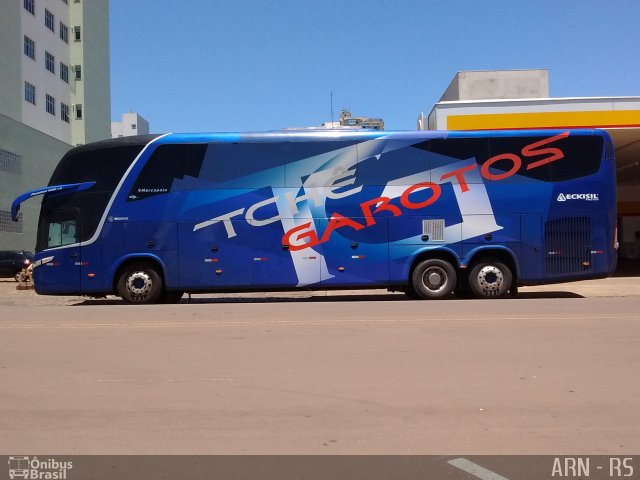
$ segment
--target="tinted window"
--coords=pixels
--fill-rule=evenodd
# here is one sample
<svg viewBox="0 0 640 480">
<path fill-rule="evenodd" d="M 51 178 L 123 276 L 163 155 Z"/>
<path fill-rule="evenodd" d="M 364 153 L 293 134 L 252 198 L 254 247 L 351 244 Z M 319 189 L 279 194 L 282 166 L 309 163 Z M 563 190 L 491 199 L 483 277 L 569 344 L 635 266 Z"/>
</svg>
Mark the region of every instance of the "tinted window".
<svg viewBox="0 0 640 480">
<path fill-rule="evenodd" d="M 489 142 L 487 138 L 439 138 L 418 144 L 413 147 L 429 151 L 436 154 L 460 160 L 464 160 L 472 158 L 476 158 L 479 163 L 485 161 L 489 156 Z"/>
<path fill-rule="evenodd" d="M 316 167 L 320 168 L 331 160 L 330 152 L 352 145 L 356 141 L 316 141 L 312 142 L 257 142 L 161 145 L 153 152 L 138 177 L 128 196 L 128 201 L 140 200 L 151 196 L 174 191 L 214 188 L 245 189 L 254 189 L 268 187 L 285 187 L 287 179 L 292 186 L 298 186 Z M 298 165 L 298 161 L 321 155 L 326 153 L 330 154 L 325 160 L 320 156 L 316 166 Z M 354 149 L 354 164 L 357 159 Z"/>
<path fill-rule="evenodd" d="M 207 144 L 168 144 L 159 146 L 152 154 L 147 161 L 128 195 L 128 201 L 140 200 L 152 196 L 169 192 L 175 188 L 174 184 L 175 180 L 183 180 L 188 177 L 195 178 L 199 176 Z"/>
<path fill-rule="evenodd" d="M 549 164 L 550 175 L 551 181 L 564 181 L 594 174 L 598 172 L 603 152 L 603 138 L 599 136 L 571 136 L 558 143 L 566 154 L 564 158 Z"/>
<path fill-rule="evenodd" d="M 550 181 L 549 165 L 547 164 L 527 171 L 527 165 L 541 158 L 549 157 L 546 153 L 533 157 L 523 157 L 522 152 L 523 148 L 545 139 L 547 137 L 497 137 L 490 139 L 490 157 L 483 159 L 479 164 L 484 164 L 491 158 L 491 162 L 489 171 L 494 175 L 498 176 L 502 173 L 514 170 L 520 177 L 512 175 L 501 181 L 516 182 L 523 177 L 533 178 L 537 180 L 546 181 Z M 496 156 L 501 159 L 495 160 Z"/>
<path fill-rule="evenodd" d="M 87 241 L 93 236 L 111 197 L 124 174 L 145 145 L 136 145 L 111 146 L 99 148 L 89 145 L 72 150 L 60 161 L 53 174 L 49 185 L 58 185 L 91 181 L 95 181 L 96 185 L 85 191 L 72 194 L 59 195 L 55 193 L 46 194 L 43 199 L 40 213 L 36 251 L 55 246 L 66 245 L 72 236 L 72 228 L 67 224 L 57 232 L 51 223 L 67 222 L 67 219 L 58 220 L 57 215 L 60 210 L 77 212 L 73 234 L 77 241 Z"/>
<path fill-rule="evenodd" d="M 200 178 L 219 188 L 260 188 L 268 186 L 277 187 L 284 187 L 284 166 L 285 158 L 281 150 L 282 144 L 270 143 L 213 143 L 208 146 L 205 159 Z"/>
<path fill-rule="evenodd" d="M 60 207 L 50 209 L 41 219 L 41 223 L 38 230 L 37 250 L 64 246 L 74 244 L 84 240 L 81 235 L 80 220 L 80 209 L 73 207 Z"/>
<path fill-rule="evenodd" d="M 512 136 L 485 138 L 457 138 L 435 139 L 415 145 L 414 147 L 455 159 L 464 159 L 475 158 L 479 166 L 491 161 L 489 172 L 495 173 L 511 171 L 517 164 L 516 156 L 521 160 L 521 167 L 517 170 L 518 175 L 544 181 L 564 181 L 594 174 L 598 171 L 603 151 L 603 141 L 600 136 L 588 135 L 569 135 L 565 133 L 548 136 Z M 504 179 L 506 181 L 518 181 L 518 176 L 511 176 Z M 432 162 L 437 166 L 437 158 L 433 157 Z M 495 156 L 504 156 L 496 161 Z"/>
<path fill-rule="evenodd" d="M 96 185 L 90 190 L 95 191 L 108 191 L 113 192 L 127 169 L 142 149 L 144 145 L 129 145 L 105 148 L 72 150 L 60 161 L 53 174 L 49 185 L 57 185 L 90 181 L 96 181 Z"/>
<path fill-rule="evenodd" d="M 367 185 L 377 185 L 384 186 L 388 184 L 392 185 L 403 184 L 405 178 L 420 173 L 424 173 L 422 181 L 431 181 L 431 176 L 430 171 L 433 167 L 431 159 L 430 153 L 420 148 L 406 147 L 391 150 L 372 157 L 359 159 L 357 171 L 358 182 Z M 393 146 L 393 141 L 386 143 L 386 145 Z"/>
</svg>

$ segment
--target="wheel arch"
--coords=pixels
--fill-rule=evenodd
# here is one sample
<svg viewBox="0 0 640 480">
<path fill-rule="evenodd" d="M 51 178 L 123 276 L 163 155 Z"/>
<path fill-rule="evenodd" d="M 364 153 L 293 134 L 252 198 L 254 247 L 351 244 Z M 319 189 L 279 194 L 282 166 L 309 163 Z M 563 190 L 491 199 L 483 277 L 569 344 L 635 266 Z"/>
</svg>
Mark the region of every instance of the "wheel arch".
<svg viewBox="0 0 640 480">
<path fill-rule="evenodd" d="M 517 281 L 519 277 L 519 270 L 515 255 L 511 250 L 506 247 L 494 246 L 489 247 L 479 247 L 472 250 L 468 256 L 467 269 L 465 270 L 469 271 L 478 263 L 487 258 L 494 258 L 505 263 L 507 267 L 511 270 L 512 276 L 512 282 L 517 284 Z"/>
<path fill-rule="evenodd" d="M 424 260 L 431 259 L 438 259 L 446 261 L 451 264 L 456 271 L 459 271 L 460 267 L 460 262 L 458 257 L 454 251 L 447 248 L 436 248 L 419 251 L 413 258 L 407 275 L 406 276 L 406 281 L 410 282 L 414 271 L 417 265 Z"/>
<path fill-rule="evenodd" d="M 156 267 L 158 272 L 162 278 L 164 284 L 166 284 L 165 280 L 166 276 L 166 269 L 164 264 L 158 256 L 151 254 L 130 254 L 120 258 L 118 262 L 115 263 L 110 272 L 111 284 L 112 292 L 117 292 L 117 284 L 123 270 L 129 265 L 140 262 L 145 262 Z"/>
</svg>

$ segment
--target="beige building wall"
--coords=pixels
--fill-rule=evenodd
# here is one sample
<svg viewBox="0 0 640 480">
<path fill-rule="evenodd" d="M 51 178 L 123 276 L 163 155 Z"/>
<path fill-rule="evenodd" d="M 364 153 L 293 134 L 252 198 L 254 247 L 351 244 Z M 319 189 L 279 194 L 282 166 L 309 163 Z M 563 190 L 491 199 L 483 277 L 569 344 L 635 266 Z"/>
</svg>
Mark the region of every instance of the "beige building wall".
<svg viewBox="0 0 640 480">
<path fill-rule="evenodd" d="M 21 206 L 22 222 L 12 222 L 9 217 L 12 200 L 22 193 L 46 185 L 60 158 L 74 145 L 110 138 L 109 0 L 49 0 L 34 0 L 34 13 L 26 10 L 24 0 L 8 0 L 3 2 L 0 17 L 0 123 L 0 249 L 34 249 L 40 202 L 37 198 L 26 202 Z M 35 42 L 35 54 L 33 59 L 24 53 L 24 36 Z M 35 86 L 35 104 L 25 101 L 25 82 Z M 56 99 L 54 114 L 46 111 L 46 94 Z M 54 57 L 54 72 L 45 68 L 45 56 L 47 52 Z M 45 9 L 53 16 L 53 31 L 45 25 Z M 69 67 L 68 83 L 61 78 L 61 63 Z M 62 118 L 62 104 L 69 106 L 69 122 Z M 74 65 L 81 65 L 82 77 L 75 80 Z M 76 104 L 82 105 L 82 118 L 76 118 Z M 62 25 L 67 27 L 67 42 L 61 38 Z M 76 40 L 75 27 L 79 27 L 80 35 Z"/>
<path fill-rule="evenodd" d="M 548 81 L 548 69 L 533 69 L 531 70 L 509 70 L 475 71 L 458 72 L 440 99 L 439 102 L 499 99 L 548 98 L 549 94 Z"/>
</svg>

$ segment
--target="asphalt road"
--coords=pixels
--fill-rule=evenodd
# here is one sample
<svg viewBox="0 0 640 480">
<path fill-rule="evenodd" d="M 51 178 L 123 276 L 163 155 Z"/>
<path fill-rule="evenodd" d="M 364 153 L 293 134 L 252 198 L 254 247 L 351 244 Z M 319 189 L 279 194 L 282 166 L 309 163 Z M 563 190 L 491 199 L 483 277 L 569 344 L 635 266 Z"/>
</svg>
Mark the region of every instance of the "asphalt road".
<svg viewBox="0 0 640 480">
<path fill-rule="evenodd" d="M 574 291 L 528 290 L 518 299 L 492 300 L 405 301 L 402 295 L 368 292 L 356 294 L 197 297 L 189 304 L 140 307 L 108 301 L 62 300 L 13 293 L 13 284 L 0 284 L 0 452 L 75 454 L 536 454 L 637 454 L 640 450 L 640 296 L 602 280 L 590 295 L 589 284 Z M 602 284 L 617 293 L 603 296 Z"/>
</svg>

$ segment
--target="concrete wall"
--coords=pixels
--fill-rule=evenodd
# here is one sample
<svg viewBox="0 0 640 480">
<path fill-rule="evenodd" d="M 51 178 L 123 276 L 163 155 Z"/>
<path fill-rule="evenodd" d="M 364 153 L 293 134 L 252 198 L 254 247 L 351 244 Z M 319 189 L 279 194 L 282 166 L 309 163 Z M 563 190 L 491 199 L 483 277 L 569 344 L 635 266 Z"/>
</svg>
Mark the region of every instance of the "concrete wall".
<svg viewBox="0 0 640 480">
<path fill-rule="evenodd" d="M 134 112 L 122 114 L 122 122 L 111 122 L 111 137 L 114 138 L 148 134 L 149 132 L 149 125 L 148 121 L 138 114 Z"/>
<path fill-rule="evenodd" d="M 6 212 L 10 211 L 12 201 L 20 194 L 47 184 L 54 169 L 62 156 L 70 149 L 70 145 L 14 120 L 4 115 L 0 115 L 0 149 L 20 157 L 20 167 L 18 172 L 0 168 L 0 209 L 3 213 L 3 219 L 6 219 Z M 33 251 L 35 246 L 37 226 L 41 197 L 25 202 L 21 208 L 22 216 L 22 232 L 5 231 L 7 226 L 15 228 L 15 224 L 7 225 L 0 221 L 0 249 L 24 249 Z"/>
<path fill-rule="evenodd" d="M 71 97 L 70 84 L 63 81 L 60 77 L 60 61 L 69 66 L 69 44 L 60 39 L 60 21 L 69 26 L 69 8 L 62 1 L 52 2 L 35 1 L 35 16 L 21 7 L 19 20 L 22 30 L 12 41 L 13 46 L 20 45 L 22 78 L 21 87 L 18 97 L 23 99 L 21 122 L 69 144 L 71 137 L 71 124 L 61 120 L 61 102 L 70 107 Z M 35 61 L 22 53 L 23 34 L 29 36 L 35 43 L 36 48 Z M 27 81 L 36 87 L 36 105 L 24 101 L 24 81 Z M 44 26 L 45 9 L 54 14 L 54 32 Z M 45 52 L 53 55 L 55 59 L 53 73 L 45 69 Z M 52 96 L 55 100 L 55 114 L 47 113 L 46 108 L 46 95 Z M 22 7 L 23 2 L 18 2 Z"/>
<path fill-rule="evenodd" d="M 23 84 L 21 76 L 21 58 L 24 54 L 20 23 L 15 19 L 20 18 L 20 9 L 22 9 L 22 2 L 8 1 L 2 3 L 2 14 L 0 14 L 0 66 L 0 112 L 7 116 L 16 120 L 21 120 L 21 107 L 23 95 Z M 20 45 L 17 44 L 16 39 L 20 39 Z"/>
<path fill-rule="evenodd" d="M 83 15 L 83 37 L 82 41 L 83 55 L 85 134 L 84 141 L 75 143 L 87 143 L 104 139 L 111 138 L 110 82 L 109 20 L 109 0 L 82 1 Z"/>
<path fill-rule="evenodd" d="M 458 72 L 439 101 L 456 101 L 504 99 L 547 98 L 549 94 L 548 81 L 548 71 L 544 69 L 534 70 L 511 70 L 489 71 L 474 71 Z"/>
</svg>

